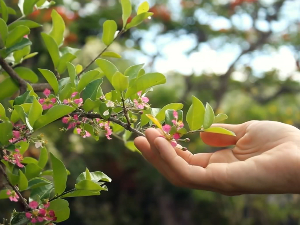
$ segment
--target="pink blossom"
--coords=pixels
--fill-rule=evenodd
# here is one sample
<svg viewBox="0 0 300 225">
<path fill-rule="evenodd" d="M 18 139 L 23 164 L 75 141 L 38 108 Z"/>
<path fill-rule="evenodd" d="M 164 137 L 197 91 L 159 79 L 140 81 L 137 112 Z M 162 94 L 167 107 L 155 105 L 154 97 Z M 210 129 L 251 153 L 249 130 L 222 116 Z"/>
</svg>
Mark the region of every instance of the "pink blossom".
<svg viewBox="0 0 300 225">
<path fill-rule="evenodd" d="M 48 97 L 50 93 L 50 92 L 47 88 L 44 92 L 44 94 L 45 94 L 47 98 L 43 98 L 38 100 L 39 102 L 42 106 L 43 110 L 46 110 L 52 108 L 54 103 L 56 103 L 56 98 L 50 98 L 52 99 L 48 98 Z M 49 92 L 49 93 L 46 91 L 47 89 Z"/>
<path fill-rule="evenodd" d="M 26 212 L 25 215 L 31 221 L 29 222 L 34 223 L 46 221 L 54 221 L 58 218 L 55 217 L 55 212 L 52 210 L 47 210 L 47 207 L 48 209 L 50 203 L 48 202 L 45 204 L 40 207 L 42 208 L 38 208 L 39 206 L 38 202 L 34 201 L 33 201 L 29 203 L 29 207 L 33 210 L 30 212 Z"/>
<path fill-rule="evenodd" d="M 178 118 L 178 112 L 174 110 L 173 113 L 174 118 L 177 120 Z"/>
<path fill-rule="evenodd" d="M 18 202 L 19 197 L 15 191 L 11 190 L 7 190 L 6 194 L 9 196 L 10 201 Z"/>
<path fill-rule="evenodd" d="M 25 166 L 20 162 L 23 160 L 23 156 L 20 153 L 18 149 L 15 149 L 15 152 L 10 152 L 8 155 L 6 150 L 3 150 L 3 159 L 13 164 L 18 166 L 18 167 L 22 168 Z"/>
<path fill-rule="evenodd" d="M 180 138 L 180 134 L 179 133 L 175 133 L 173 136 L 174 139 L 177 140 Z"/>
<path fill-rule="evenodd" d="M 14 138 L 18 139 L 19 137 L 20 139 L 20 131 L 15 131 L 14 129 L 13 134 Z"/>
<path fill-rule="evenodd" d="M 77 99 L 74 99 L 74 103 L 78 105 L 79 108 L 82 104 L 83 103 L 83 99 L 81 98 Z"/>
<path fill-rule="evenodd" d="M 71 94 L 71 98 L 74 98 L 78 93 L 79 92 L 74 92 Z"/>
<path fill-rule="evenodd" d="M 75 122 L 73 122 L 69 124 L 67 129 L 70 129 L 75 128 L 77 123 Z"/>
<path fill-rule="evenodd" d="M 49 89 L 45 89 L 43 93 L 47 98 L 50 94 L 51 92 Z"/>
<path fill-rule="evenodd" d="M 168 133 L 170 132 L 171 128 L 171 126 L 167 124 L 166 123 L 163 127 L 162 125 L 163 130 Z"/>
<path fill-rule="evenodd" d="M 79 128 L 76 129 L 78 134 L 79 134 L 84 138 L 92 136 L 91 135 L 88 131 L 84 130 L 82 130 Z"/>
<path fill-rule="evenodd" d="M 103 129 L 105 130 L 105 135 L 108 140 L 109 140 L 113 139 L 109 136 L 112 135 L 112 131 L 109 125 L 109 121 L 105 122 L 107 123 L 100 123 L 99 126 Z"/>
<path fill-rule="evenodd" d="M 62 122 L 66 124 L 69 123 L 70 117 L 63 117 L 62 120 Z"/>
<path fill-rule="evenodd" d="M 77 114 L 76 113 L 73 117 L 73 119 L 77 121 L 79 118 Z"/>
<path fill-rule="evenodd" d="M 143 109 L 148 106 L 149 99 L 147 97 L 143 97 L 141 96 L 142 92 L 143 91 L 139 91 L 138 93 L 137 91 L 137 95 L 140 97 L 138 99 L 134 99 L 133 101 L 134 105 L 137 109 Z"/>
</svg>

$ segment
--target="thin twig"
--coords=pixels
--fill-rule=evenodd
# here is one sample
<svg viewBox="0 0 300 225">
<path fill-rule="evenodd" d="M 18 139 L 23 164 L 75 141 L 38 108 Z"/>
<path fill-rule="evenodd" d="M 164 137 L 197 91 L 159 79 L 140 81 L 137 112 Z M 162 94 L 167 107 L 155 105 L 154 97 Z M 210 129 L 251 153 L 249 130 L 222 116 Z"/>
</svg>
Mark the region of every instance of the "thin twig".
<svg viewBox="0 0 300 225">
<path fill-rule="evenodd" d="M 63 196 L 64 195 L 65 195 L 74 191 L 76 191 L 76 188 L 72 188 L 74 189 L 71 189 L 62 193 L 62 194 L 55 196 L 49 200 L 49 202 L 54 201 L 52 200 L 58 199 L 58 198 Z"/>
<path fill-rule="evenodd" d="M 20 90 L 20 92 L 21 94 L 26 92 L 27 86 L 27 82 L 25 80 L 18 76 L 18 75 L 12 68 L 5 60 L 5 59 L 0 56 L 0 63 L 1 67 L 5 70 L 12 79 L 18 83 Z"/>
<path fill-rule="evenodd" d="M 89 67 L 105 52 L 115 40 L 125 32 L 125 30 L 121 30 L 109 45 L 107 45 L 92 61 L 76 76 L 80 77 L 88 68 Z"/>
<path fill-rule="evenodd" d="M 19 191 L 17 187 L 11 184 L 7 175 L 1 163 L 0 164 L 0 170 L 3 174 L 10 187 L 16 192 L 17 196 L 18 195 L 21 202 L 24 206 L 26 210 L 30 209 L 29 205 L 28 205 L 26 200 Z"/>
<path fill-rule="evenodd" d="M 123 106 L 122 109 L 123 107 L 123 112 L 127 122 L 127 126 L 130 127 L 131 127 L 131 125 L 130 120 L 128 116 L 128 112 L 126 106 L 125 105 L 125 101 L 123 97 L 123 96 L 122 94 L 121 98 Z"/>
</svg>

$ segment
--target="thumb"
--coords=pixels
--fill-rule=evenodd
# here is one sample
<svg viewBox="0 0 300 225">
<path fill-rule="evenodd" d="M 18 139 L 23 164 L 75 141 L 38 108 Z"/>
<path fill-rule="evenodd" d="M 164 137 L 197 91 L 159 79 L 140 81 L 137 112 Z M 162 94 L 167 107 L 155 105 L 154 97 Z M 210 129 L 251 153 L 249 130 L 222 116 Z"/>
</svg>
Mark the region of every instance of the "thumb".
<svg viewBox="0 0 300 225">
<path fill-rule="evenodd" d="M 237 136 L 232 136 L 223 134 L 206 132 L 201 132 L 200 135 L 201 138 L 205 144 L 216 147 L 222 147 L 231 145 L 235 145 L 238 140 L 245 135 L 246 131 L 246 128 L 249 126 L 250 122 L 245 122 L 247 123 L 233 125 L 235 124 L 214 124 L 211 126 L 216 127 L 221 127 L 231 131 L 235 133 L 236 135 Z"/>
</svg>

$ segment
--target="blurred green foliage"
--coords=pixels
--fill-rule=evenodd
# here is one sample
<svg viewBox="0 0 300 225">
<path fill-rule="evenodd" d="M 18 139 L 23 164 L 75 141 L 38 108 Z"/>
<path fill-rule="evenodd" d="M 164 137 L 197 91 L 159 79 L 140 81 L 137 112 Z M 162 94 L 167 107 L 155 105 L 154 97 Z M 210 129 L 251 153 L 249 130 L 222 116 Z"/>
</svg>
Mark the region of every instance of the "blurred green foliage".
<svg viewBox="0 0 300 225">
<path fill-rule="evenodd" d="M 168 72 L 167 84 L 156 88 L 149 96 L 151 105 L 155 107 L 161 107 L 172 102 L 184 102 L 186 112 L 194 94 L 204 102 L 209 101 L 217 111 L 226 113 L 229 117 L 227 123 L 240 123 L 250 120 L 275 120 L 300 127 L 299 63 L 300 59 L 300 6 L 298 0 L 201 0 L 184 0 L 180 1 L 166 0 L 150 0 L 150 11 L 154 12 L 152 19 L 138 28 L 122 35 L 118 42 L 110 47 L 124 57 L 117 62 L 121 72 L 133 61 L 137 63 L 146 62 L 145 69 L 149 71 L 157 70 L 160 61 L 167 57 L 163 50 L 171 40 L 179 41 L 187 36 L 192 46 L 184 51 L 186 58 L 196 52 L 201 52 L 201 46 L 205 44 L 217 50 L 229 44 L 229 50 L 238 52 L 224 73 L 204 71 L 183 75 L 177 70 Z M 169 183 L 137 153 L 132 153 L 117 139 L 110 141 L 103 137 L 97 142 L 91 139 L 82 139 L 71 132 L 63 133 L 53 131 L 58 129 L 59 124 L 52 124 L 42 131 L 48 139 L 50 151 L 56 151 L 61 154 L 71 174 L 70 184 L 73 184 L 78 174 L 88 165 L 91 171 L 102 171 L 112 178 L 112 183 L 108 185 L 108 191 L 99 196 L 70 199 L 71 215 L 70 219 L 62 224 L 103 225 L 148 224 L 179 225 L 184 224 L 193 225 L 199 224 L 208 225 L 212 224 L 233 225 L 239 224 L 248 225 L 257 224 L 288 225 L 300 224 L 300 195 L 247 195 L 231 197 L 209 192 L 177 188 Z M 116 0 L 58 0 L 55 8 L 63 17 L 67 26 L 65 43 L 82 50 L 78 59 L 81 64 L 87 65 L 104 47 L 100 40 L 103 22 L 109 18 L 116 21 L 120 30 L 123 19 L 115 16 L 120 15 L 121 7 Z M 261 55 L 270 55 L 278 51 L 283 47 L 287 47 L 294 56 L 294 70 L 283 76 L 280 70 L 272 68 L 267 71 L 259 71 L 252 62 Z M 23 63 L 27 66 L 36 65 L 41 68 L 51 68 L 51 60 L 45 49 L 40 36 L 34 30 L 30 35 L 33 40 L 32 52 L 40 52 L 38 56 Z M 194 153 L 219 150 L 204 145 L 195 133 L 186 147 Z M 35 11 L 30 17 L 44 24 L 43 28 L 35 28 L 38 30 L 49 29 L 51 10 Z M 0 207 L 1 217 L 6 216 L 9 210 L 4 202 Z M 290 13 L 291 7 L 298 7 L 298 16 Z M 29 152 L 33 158 L 37 154 L 34 148 Z M 5 0 L 6 4 L 15 4 L 16 1 Z M 273 28 L 280 23 L 285 23 L 279 29 Z M 233 76 L 237 71 L 241 77 Z M 222 27 L 222 21 L 229 25 Z M 151 47 L 145 47 L 149 42 Z"/>
</svg>

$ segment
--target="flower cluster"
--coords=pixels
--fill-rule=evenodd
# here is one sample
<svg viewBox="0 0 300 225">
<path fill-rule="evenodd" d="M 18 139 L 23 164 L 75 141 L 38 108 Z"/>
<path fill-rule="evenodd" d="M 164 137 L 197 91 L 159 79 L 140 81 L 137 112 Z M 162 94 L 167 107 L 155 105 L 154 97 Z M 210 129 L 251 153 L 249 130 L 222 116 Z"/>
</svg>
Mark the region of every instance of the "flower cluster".
<svg viewBox="0 0 300 225">
<path fill-rule="evenodd" d="M 106 135 L 106 138 L 109 140 L 113 139 L 109 136 L 112 135 L 112 130 L 111 130 L 109 125 L 109 121 L 105 122 L 100 122 L 99 118 L 97 121 L 98 123 L 99 121 L 99 125 L 101 129 L 105 131 Z"/>
<path fill-rule="evenodd" d="M 23 160 L 23 156 L 20 153 L 19 149 L 15 149 L 15 151 L 14 152 L 8 151 L 4 149 L 3 152 L 3 159 L 13 164 L 18 166 L 18 167 L 22 168 L 25 166 L 20 162 Z"/>
<path fill-rule="evenodd" d="M 78 106 L 79 107 L 82 105 L 83 101 L 83 99 L 81 98 L 75 98 L 78 94 L 78 92 L 74 92 L 71 94 L 71 98 L 67 99 L 64 99 L 63 102 L 64 104 L 69 105 L 74 105 L 74 104 Z"/>
<path fill-rule="evenodd" d="M 13 135 L 13 138 L 8 141 L 11 143 L 13 143 L 19 141 L 21 137 L 26 135 L 29 132 L 26 126 L 27 125 L 21 124 L 16 124 L 18 125 L 14 125 L 14 130 L 12 131 Z M 26 141 L 26 138 L 22 139 L 25 141 Z"/>
<path fill-rule="evenodd" d="M 38 202 L 34 201 L 32 201 L 29 203 L 29 207 L 33 210 L 30 212 L 26 212 L 26 217 L 31 220 L 29 221 L 32 223 L 36 223 L 46 221 L 56 221 L 55 212 L 52 210 L 48 210 L 47 208 L 49 207 L 50 203 L 48 202 L 40 207 L 39 206 Z"/>
<path fill-rule="evenodd" d="M 134 99 L 133 102 L 134 102 L 134 106 L 138 109 L 143 109 L 149 107 L 149 105 L 147 104 L 149 101 L 149 99 L 148 98 L 141 95 L 142 93 L 142 91 L 139 91 L 138 93 L 137 91 L 138 99 Z"/>
<path fill-rule="evenodd" d="M 19 197 L 15 191 L 11 190 L 7 190 L 6 194 L 9 196 L 10 201 L 18 202 Z"/>
<path fill-rule="evenodd" d="M 49 109 L 54 106 L 53 105 L 55 102 L 56 104 L 56 98 L 51 98 L 49 97 L 50 93 L 51 93 L 49 89 L 45 89 L 43 93 L 44 94 L 46 98 L 41 98 L 40 97 L 39 102 L 42 106 L 43 110 Z"/>
<path fill-rule="evenodd" d="M 167 135 L 171 136 L 171 140 L 170 141 L 172 146 L 175 147 L 182 149 L 184 148 L 176 142 L 181 136 L 181 134 L 179 132 L 184 126 L 183 122 L 180 120 L 178 120 L 178 115 L 177 111 L 173 111 L 173 115 L 174 119 L 172 120 L 173 126 L 169 125 L 170 124 L 165 124 L 163 127 L 162 125 L 163 131 L 167 133 Z"/>
</svg>

